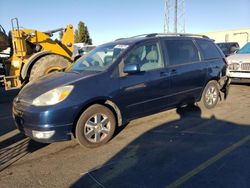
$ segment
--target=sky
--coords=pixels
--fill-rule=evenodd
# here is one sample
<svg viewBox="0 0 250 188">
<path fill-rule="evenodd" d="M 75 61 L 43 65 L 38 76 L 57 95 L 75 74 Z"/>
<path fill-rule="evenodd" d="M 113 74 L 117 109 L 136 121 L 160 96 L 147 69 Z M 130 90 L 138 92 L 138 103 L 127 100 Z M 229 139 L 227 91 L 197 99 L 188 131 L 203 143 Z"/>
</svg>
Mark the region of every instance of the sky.
<svg viewBox="0 0 250 188">
<path fill-rule="evenodd" d="M 164 0 L 45 0 L 41 1 L 29 0 L 2 0 L 0 4 L 1 5 L 0 14 L 0 23 L 8 32 L 11 28 L 11 18 L 17 17 L 19 20 L 19 25 L 25 28 L 29 28 L 44 31 L 64 27 L 69 23 L 76 27 L 79 21 L 83 21 L 87 25 L 89 32 L 94 44 L 98 45 L 107 42 L 112 41 L 118 38 L 122 38 L 147 33 L 163 32 L 164 24 Z M 250 0 L 186 0 L 185 5 L 185 30 L 189 33 L 195 33 L 217 31 L 231 29 L 250 28 Z"/>
</svg>

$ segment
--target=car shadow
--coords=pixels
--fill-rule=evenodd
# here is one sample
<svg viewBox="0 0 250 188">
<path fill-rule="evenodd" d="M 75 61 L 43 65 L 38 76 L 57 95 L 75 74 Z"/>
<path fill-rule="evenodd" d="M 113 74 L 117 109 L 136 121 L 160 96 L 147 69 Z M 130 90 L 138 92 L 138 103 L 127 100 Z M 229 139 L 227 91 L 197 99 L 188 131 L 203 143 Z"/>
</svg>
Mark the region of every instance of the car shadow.
<svg viewBox="0 0 250 188">
<path fill-rule="evenodd" d="M 12 101 L 17 94 L 19 93 L 20 89 L 15 89 L 6 91 L 4 87 L 0 87 L 0 106 L 1 104 L 1 103 L 5 103 L 12 102 Z"/>
<path fill-rule="evenodd" d="M 48 144 L 39 143 L 34 141 L 29 138 L 25 137 L 23 134 L 19 133 L 12 137 L 7 139 L 0 143 L 0 172 L 7 168 L 11 165 L 19 160 L 28 154 L 32 153 L 48 145 Z"/>
<path fill-rule="evenodd" d="M 15 96 L 18 94 L 19 90 L 15 90 L 5 91 L 6 90 L 2 87 L 0 87 L 0 136 L 2 136 L 16 129 L 16 127 L 13 121 L 12 116 L 12 102 Z"/>
<path fill-rule="evenodd" d="M 2 171 L 28 154 L 36 151 L 48 145 L 49 144 L 44 144 L 33 141 L 26 137 L 18 131 L 17 132 L 16 127 L 14 121 L 11 114 L 12 114 L 12 102 L 13 98 L 17 95 L 18 91 L 19 90 L 14 90 L 5 92 L 1 87 L 0 94 L 0 141 L 1 139 L 0 146 L 0 172 Z"/>
<path fill-rule="evenodd" d="M 234 123 L 220 120 L 213 116 L 210 118 L 205 118 L 201 117 L 201 111 L 199 107 L 193 106 L 186 107 L 177 109 L 177 113 L 180 115 L 180 119 L 168 123 L 164 123 L 148 131 L 129 144 L 107 162 L 101 166 L 89 171 L 70 186 L 73 187 L 160 187 L 250 187 L 250 176 L 249 172 L 250 164 L 249 158 L 250 152 L 250 129 L 249 125 L 241 125 Z"/>
<path fill-rule="evenodd" d="M 7 103 L 1 104 L 0 102 L 0 136 L 2 136 L 16 129 L 16 127 L 14 121 L 12 117 L 12 105 L 11 103 Z"/>
</svg>

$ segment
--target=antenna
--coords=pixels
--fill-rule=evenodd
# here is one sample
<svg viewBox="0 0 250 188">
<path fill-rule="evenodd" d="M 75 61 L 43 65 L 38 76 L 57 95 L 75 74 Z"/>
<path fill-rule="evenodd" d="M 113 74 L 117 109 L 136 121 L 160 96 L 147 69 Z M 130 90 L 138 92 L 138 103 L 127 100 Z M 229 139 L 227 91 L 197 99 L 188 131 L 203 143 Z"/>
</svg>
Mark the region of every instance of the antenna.
<svg viewBox="0 0 250 188">
<path fill-rule="evenodd" d="M 185 0 L 164 0 L 164 33 L 185 33 Z"/>
</svg>

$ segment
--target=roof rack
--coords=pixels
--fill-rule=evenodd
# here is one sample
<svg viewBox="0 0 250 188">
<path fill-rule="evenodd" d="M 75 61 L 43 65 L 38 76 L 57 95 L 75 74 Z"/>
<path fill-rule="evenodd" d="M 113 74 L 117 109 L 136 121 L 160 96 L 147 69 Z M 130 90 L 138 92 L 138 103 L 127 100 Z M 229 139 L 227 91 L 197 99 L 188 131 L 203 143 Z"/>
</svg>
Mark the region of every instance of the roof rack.
<svg viewBox="0 0 250 188">
<path fill-rule="evenodd" d="M 128 39 L 142 37 L 149 37 L 147 36 L 151 34 L 141 34 L 139 35 L 134 36 L 125 38 L 119 38 L 114 41 L 124 40 L 122 39 Z M 155 34 L 155 33 L 154 32 L 154 34 Z"/>
<path fill-rule="evenodd" d="M 151 34 L 147 34 L 139 35 L 131 37 L 131 38 L 142 37 L 148 37 L 163 36 L 181 36 L 194 37 L 198 37 L 205 38 L 209 39 L 209 37 L 205 35 L 196 34 L 186 33 L 149 33 Z"/>
<path fill-rule="evenodd" d="M 127 38 L 119 38 L 114 40 L 117 41 L 122 40 Z"/>
<path fill-rule="evenodd" d="M 164 36 L 179 36 L 194 37 L 198 37 L 207 39 L 211 39 L 208 36 L 204 35 L 197 34 L 185 33 L 150 33 L 148 34 L 143 34 L 130 37 L 126 38 L 121 38 L 114 40 L 116 41 L 124 39 L 134 38 L 143 37 L 149 37 Z"/>
</svg>

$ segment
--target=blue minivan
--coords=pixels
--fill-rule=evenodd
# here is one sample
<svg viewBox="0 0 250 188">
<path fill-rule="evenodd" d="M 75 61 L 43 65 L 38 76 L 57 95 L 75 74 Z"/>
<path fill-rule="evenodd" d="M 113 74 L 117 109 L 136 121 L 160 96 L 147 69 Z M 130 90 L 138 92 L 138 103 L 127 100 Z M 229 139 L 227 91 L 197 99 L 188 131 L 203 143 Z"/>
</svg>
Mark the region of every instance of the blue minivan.
<svg viewBox="0 0 250 188">
<path fill-rule="evenodd" d="M 56 72 L 43 77 L 36 81 L 28 83 L 20 92 L 13 102 L 13 116 L 19 130 L 36 141 L 48 143 L 61 140 L 67 140 L 75 137 L 81 145 L 88 147 L 96 147 L 102 145 L 111 139 L 116 128 L 125 124 L 134 119 L 183 105 L 197 103 L 208 109 L 215 107 L 218 101 L 227 95 L 229 80 L 226 75 L 227 63 L 221 50 L 216 46 L 212 40 L 205 36 L 186 34 L 159 34 L 155 33 L 117 40 L 97 47 L 86 56 L 79 59 L 64 72 Z"/>
</svg>

